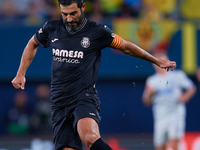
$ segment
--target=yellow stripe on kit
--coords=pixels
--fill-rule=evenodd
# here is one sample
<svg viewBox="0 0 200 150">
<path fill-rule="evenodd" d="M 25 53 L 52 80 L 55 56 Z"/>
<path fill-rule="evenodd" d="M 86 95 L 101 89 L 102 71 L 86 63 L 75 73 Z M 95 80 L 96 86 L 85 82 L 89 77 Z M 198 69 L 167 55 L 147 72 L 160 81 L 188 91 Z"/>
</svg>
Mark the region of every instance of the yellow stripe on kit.
<svg viewBox="0 0 200 150">
<path fill-rule="evenodd" d="M 197 41 L 196 28 L 194 24 L 186 22 L 186 23 L 183 24 L 182 29 L 182 69 L 188 74 L 194 74 L 196 70 L 197 66 L 197 44 L 196 46 Z"/>
</svg>

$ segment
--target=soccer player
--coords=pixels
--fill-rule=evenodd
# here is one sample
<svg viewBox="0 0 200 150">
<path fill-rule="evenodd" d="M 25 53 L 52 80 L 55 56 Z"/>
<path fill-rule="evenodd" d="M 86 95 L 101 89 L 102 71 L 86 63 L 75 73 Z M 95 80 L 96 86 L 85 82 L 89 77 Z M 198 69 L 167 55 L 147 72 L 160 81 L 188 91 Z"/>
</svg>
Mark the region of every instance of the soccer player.
<svg viewBox="0 0 200 150">
<path fill-rule="evenodd" d="M 148 53 L 134 44 L 124 40 L 119 36 L 110 31 L 106 25 L 99 25 L 91 21 L 84 17 L 85 3 L 81 0 L 58 0 L 62 16 L 61 20 L 52 20 L 47 22 L 40 30 L 35 33 L 28 43 L 24 50 L 16 77 L 12 81 L 13 86 L 17 89 L 25 89 L 25 75 L 28 68 L 36 54 L 37 49 L 39 45 L 45 48 L 50 46 L 52 49 L 52 64 L 51 87 L 51 97 L 50 102 L 52 114 L 52 121 L 54 137 L 54 141 L 56 150 L 82 150 L 82 142 L 89 148 L 92 150 L 112 150 L 101 138 L 98 125 L 99 119 L 99 110 L 100 101 L 95 86 L 97 79 L 101 56 L 101 50 L 107 47 L 118 49 L 125 53 L 151 62 L 162 68 L 173 70 L 176 66 L 176 62 L 167 60 L 158 59 Z"/>
<path fill-rule="evenodd" d="M 180 70 L 176 70 L 172 72 L 171 71 L 167 72 L 166 70 L 160 68 L 155 65 L 153 65 L 155 69 L 156 73 L 147 78 L 145 89 L 143 95 L 143 101 L 145 105 L 153 105 L 152 111 L 153 109 L 154 125 L 154 145 L 156 150 L 165 150 L 167 143 L 174 150 L 178 150 L 178 144 L 180 140 L 184 133 L 186 112 L 185 103 L 187 103 L 196 92 L 196 88 L 193 82 L 188 78 L 184 72 Z M 165 53 L 160 52 L 154 55 L 155 57 L 165 59 L 169 59 Z M 185 92 L 182 91 L 185 90 Z"/>
</svg>

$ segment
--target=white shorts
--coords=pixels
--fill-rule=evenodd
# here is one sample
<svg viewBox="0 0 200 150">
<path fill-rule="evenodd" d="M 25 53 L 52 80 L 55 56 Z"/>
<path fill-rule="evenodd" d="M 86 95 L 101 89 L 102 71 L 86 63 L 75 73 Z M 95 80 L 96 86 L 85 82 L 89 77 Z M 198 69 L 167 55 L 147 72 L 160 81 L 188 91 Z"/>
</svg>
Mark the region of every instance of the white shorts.
<svg viewBox="0 0 200 150">
<path fill-rule="evenodd" d="M 179 139 L 183 136 L 185 129 L 185 116 L 181 117 L 170 116 L 163 119 L 158 120 L 154 122 L 154 146 L 161 146 L 166 144 L 169 139 Z"/>
</svg>

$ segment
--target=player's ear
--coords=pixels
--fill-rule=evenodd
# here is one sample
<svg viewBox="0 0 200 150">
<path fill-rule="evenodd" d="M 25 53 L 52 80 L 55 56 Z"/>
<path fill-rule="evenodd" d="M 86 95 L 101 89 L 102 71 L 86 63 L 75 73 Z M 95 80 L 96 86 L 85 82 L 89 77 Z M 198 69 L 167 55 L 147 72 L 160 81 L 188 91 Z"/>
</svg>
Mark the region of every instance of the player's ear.
<svg viewBox="0 0 200 150">
<path fill-rule="evenodd" d="M 81 9 L 83 13 L 85 10 L 85 8 L 86 4 L 84 3 L 83 2 Z"/>
</svg>

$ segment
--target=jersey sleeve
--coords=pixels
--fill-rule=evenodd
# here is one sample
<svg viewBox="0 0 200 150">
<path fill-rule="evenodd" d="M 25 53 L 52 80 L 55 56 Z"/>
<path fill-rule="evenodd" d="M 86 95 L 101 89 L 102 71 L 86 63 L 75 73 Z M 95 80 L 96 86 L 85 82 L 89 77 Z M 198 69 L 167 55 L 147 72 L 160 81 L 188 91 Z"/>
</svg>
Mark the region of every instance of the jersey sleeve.
<svg viewBox="0 0 200 150">
<path fill-rule="evenodd" d="M 105 47 L 111 47 L 117 49 L 121 47 L 122 42 L 122 38 L 116 34 L 112 33 L 114 32 L 112 31 L 105 25 L 104 25 L 102 33 L 103 34 L 102 39 Z"/>
<path fill-rule="evenodd" d="M 101 25 L 100 30 L 101 36 L 99 40 L 101 41 L 101 46 L 105 47 L 109 47 L 112 42 L 114 38 L 114 33 L 105 25 Z"/>
<path fill-rule="evenodd" d="M 39 29 L 41 30 L 39 30 L 35 33 L 34 38 L 37 43 L 44 48 L 51 46 L 50 45 L 49 33 L 48 30 L 49 32 L 48 27 L 48 22 L 46 22 L 43 26 L 43 27 Z"/>
<path fill-rule="evenodd" d="M 187 89 L 191 88 L 195 85 L 194 84 L 190 78 L 182 71 L 180 70 L 181 71 L 177 71 L 177 77 L 179 80 L 178 79 L 179 83 L 179 84 L 182 88 Z"/>
<path fill-rule="evenodd" d="M 148 77 L 146 81 L 146 85 L 154 89 L 155 89 L 155 83 L 154 85 L 155 80 L 154 82 L 154 78 L 155 77 L 152 76 Z"/>
</svg>

